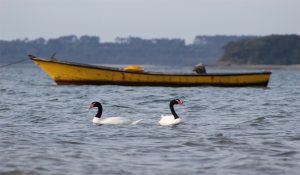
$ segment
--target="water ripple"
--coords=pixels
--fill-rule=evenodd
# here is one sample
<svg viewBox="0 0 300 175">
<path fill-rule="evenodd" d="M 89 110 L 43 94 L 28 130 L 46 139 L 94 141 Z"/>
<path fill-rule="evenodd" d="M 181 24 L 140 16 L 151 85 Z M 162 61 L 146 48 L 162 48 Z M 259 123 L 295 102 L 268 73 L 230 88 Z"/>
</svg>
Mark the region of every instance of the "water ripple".
<svg viewBox="0 0 300 175">
<path fill-rule="evenodd" d="M 300 98 L 300 71 L 288 71 L 274 70 L 269 88 L 239 88 L 197 87 L 185 88 L 102 86 L 57 86 L 40 70 L 31 64 L 18 68 L 8 68 L 5 72 L 1 72 L 0 105 L 0 175 L 49 174 L 143 174 L 239 174 L 297 174 L 300 170 L 300 148 L 299 144 L 300 136 L 300 118 L 299 114 Z M 143 118 L 142 124 L 121 126 L 93 125 L 90 121 L 95 114 L 96 110 L 87 110 L 91 101 L 102 101 L 104 110 L 103 117 L 112 116 L 120 116 L 135 120 Z M 169 114 L 169 99 L 180 98 L 185 102 L 185 106 L 175 106 L 176 111 L 183 120 L 182 124 L 172 127 L 157 126 L 161 114 Z"/>
</svg>

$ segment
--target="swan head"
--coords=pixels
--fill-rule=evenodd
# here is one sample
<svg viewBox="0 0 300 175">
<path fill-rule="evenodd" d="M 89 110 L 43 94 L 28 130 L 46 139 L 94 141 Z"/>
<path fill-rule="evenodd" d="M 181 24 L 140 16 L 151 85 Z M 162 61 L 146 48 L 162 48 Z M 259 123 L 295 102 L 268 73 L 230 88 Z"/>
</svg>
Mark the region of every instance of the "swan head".
<svg viewBox="0 0 300 175">
<path fill-rule="evenodd" d="M 91 109 L 95 107 L 101 107 L 101 104 L 100 103 L 95 101 L 96 102 L 92 102 L 89 107 L 89 109 Z"/>
<path fill-rule="evenodd" d="M 170 101 L 170 104 L 175 105 L 176 104 L 183 105 L 184 102 L 182 100 L 178 99 L 174 99 Z"/>
<path fill-rule="evenodd" d="M 91 109 L 95 107 L 99 108 L 98 109 L 98 111 L 96 115 L 94 116 L 97 118 L 101 118 L 103 108 L 102 110 L 102 106 L 101 103 L 94 101 L 96 102 L 92 102 L 89 107 L 89 109 Z"/>
</svg>

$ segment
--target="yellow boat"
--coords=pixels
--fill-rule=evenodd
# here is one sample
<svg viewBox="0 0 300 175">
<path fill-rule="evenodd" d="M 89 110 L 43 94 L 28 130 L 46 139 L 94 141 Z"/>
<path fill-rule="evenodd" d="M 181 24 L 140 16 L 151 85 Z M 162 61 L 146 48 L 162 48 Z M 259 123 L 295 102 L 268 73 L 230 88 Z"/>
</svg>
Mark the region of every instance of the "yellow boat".
<svg viewBox="0 0 300 175">
<path fill-rule="evenodd" d="M 117 85 L 140 86 L 163 86 L 178 87 L 201 86 L 212 86 L 235 87 L 257 86 L 266 87 L 268 84 L 271 72 L 241 73 L 207 73 L 201 74 L 169 73 L 147 72 L 136 66 L 131 66 L 126 69 L 122 69 L 109 67 L 84 64 L 61 61 L 54 59 L 44 59 L 29 55 L 30 59 L 44 71 L 59 85 L 75 84 L 76 85 Z"/>
</svg>

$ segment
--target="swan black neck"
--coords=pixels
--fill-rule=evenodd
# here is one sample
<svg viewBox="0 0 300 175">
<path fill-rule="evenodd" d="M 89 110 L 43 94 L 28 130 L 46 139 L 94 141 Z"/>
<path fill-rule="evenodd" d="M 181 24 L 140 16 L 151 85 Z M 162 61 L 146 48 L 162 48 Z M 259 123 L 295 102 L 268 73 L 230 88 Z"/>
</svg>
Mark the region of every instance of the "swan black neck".
<svg viewBox="0 0 300 175">
<path fill-rule="evenodd" d="M 179 117 L 175 111 L 174 108 L 174 104 L 177 104 L 173 102 L 175 101 L 171 101 L 169 105 L 171 112 L 173 115 L 175 119 L 179 118 Z"/>
<path fill-rule="evenodd" d="M 98 107 L 98 111 L 96 115 L 95 116 L 95 117 L 100 118 L 101 118 L 102 114 L 102 109 L 103 111 L 102 105 L 99 103 L 98 103 L 94 106 L 97 107 Z"/>
</svg>

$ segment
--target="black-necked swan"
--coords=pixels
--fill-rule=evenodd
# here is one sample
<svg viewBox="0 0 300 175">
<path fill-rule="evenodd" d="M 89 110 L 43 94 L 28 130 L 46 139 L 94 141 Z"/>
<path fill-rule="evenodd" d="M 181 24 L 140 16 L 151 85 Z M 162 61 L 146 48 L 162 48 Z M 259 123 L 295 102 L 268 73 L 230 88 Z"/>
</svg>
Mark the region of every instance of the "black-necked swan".
<svg viewBox="0 0 300 175">
<path fill-rule="evenodd" d="M 172 115 L 162 115 L 161 118 L 158 123 L 160 125 L 175 125 L 180 123 L 181 121 L 181 120 L 177 114 L 174 109 L 174 105 L 176 104 L 183 105 L 183 101 L 179 99 L 175 99 L 170 101 L 169 105 Z"/>
<path fill-rule="evenodd" d="M 115 117 L 101 118 L 103 109 L 101 103 L 99 102 L 92 102 L 90 105 L 89 109 L 96 107 L 98 108 L 98 112 L 97 113 L 93 119 L 92 122 L 95 124 L 113 124 L 117 125 L 126 124 L 137 124 L 142 120 L 132 121 L 131 120 L 121 117 Z"/>
</svg>

